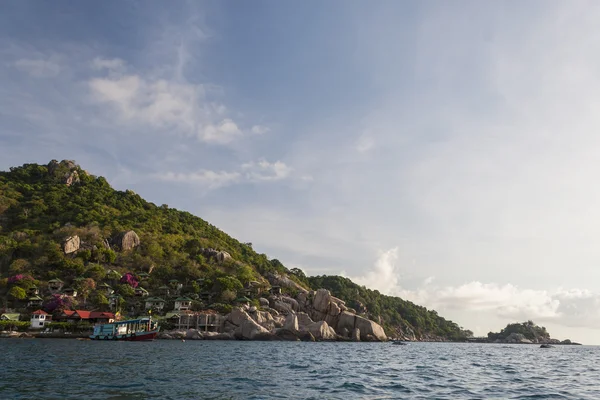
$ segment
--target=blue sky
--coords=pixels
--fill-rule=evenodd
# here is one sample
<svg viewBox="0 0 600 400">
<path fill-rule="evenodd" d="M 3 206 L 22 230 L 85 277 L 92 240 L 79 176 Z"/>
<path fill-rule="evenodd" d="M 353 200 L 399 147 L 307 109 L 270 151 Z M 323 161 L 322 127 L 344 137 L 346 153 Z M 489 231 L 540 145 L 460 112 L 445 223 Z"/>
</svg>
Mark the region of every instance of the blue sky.
<svg viewBox="0 0 600 400">
<path fill-rule="evenodd" d="M 600 164 L 597 107 L 600 103 L 598 6 L 595 2 L 459 3 L 378 1 L 238 2 L 40 2 L 22 1 L 2 4 L 0 15 L 0 168 L 55 159 L 74 159 L 93 174 L 106 176 L 116 189 L 132 189 L 152 202 L 190 211 L 291 267 L 299 267 L 311 274 L 343 274 L 369 286 L 431 307 L 481 334 L 515 320 L 532 319 L 546 325 L 556 336 L 594 342 L 600 328 L 600 258 L 599 189 L 596 183 Z"/>
</svg>

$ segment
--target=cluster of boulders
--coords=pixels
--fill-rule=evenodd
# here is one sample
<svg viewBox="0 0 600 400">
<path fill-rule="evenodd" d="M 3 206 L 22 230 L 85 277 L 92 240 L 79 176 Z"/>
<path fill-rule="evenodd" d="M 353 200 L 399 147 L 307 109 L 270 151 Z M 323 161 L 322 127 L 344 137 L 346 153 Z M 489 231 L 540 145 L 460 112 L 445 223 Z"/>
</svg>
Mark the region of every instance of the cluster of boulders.
<svg viewBox="0 0 600 400">
<path fill-rule="evenodd" d="M 141 243 L 139 236 L 132 230 L 122 232 L 116 235 L 110 242 L 106 239 L 102 243 L 103 247 L 107 248 L 111 248 L 111 246 L 119 250 L 125 251 L 130 250 L 140 245 Z M 96 247 L 84 243 L 78 235 L 67 236 L 63 241 L 63 250 L 65 254 L 70 254 L 75 253 L 81 249 L 93 249 Z"/>
<path fill-rule="evenodd" d="M 219 251 L 215 249 L 209 248 L 202 248 L 201 250 L 202 254 L 208 258 L 212 258 L 216 260 L 217 262 L 221 263 L 232 258 L 230 254 L 227 252 L 223 251 Z"/>
<path fill-rule="evenodd" d="M 275 295 L 260 299 L 261 309 L 253 306 L 246 306 L 235 309 L 224 317 L 220 329 L 220 333 L 208 332 L 201 332 L 196 330 L 165 332 L 161 334 L 159 338 L 188 339 L 226 339 L 249 340 L 340 341 L 386 341 L 387 337 L 382 327 L 375 322 L 348 311 L 343 301 L 331 295 L 327 289 L 320 289 L 315 291 L 302 291 L 294 298 L 282 295 Z"/>
</svg>

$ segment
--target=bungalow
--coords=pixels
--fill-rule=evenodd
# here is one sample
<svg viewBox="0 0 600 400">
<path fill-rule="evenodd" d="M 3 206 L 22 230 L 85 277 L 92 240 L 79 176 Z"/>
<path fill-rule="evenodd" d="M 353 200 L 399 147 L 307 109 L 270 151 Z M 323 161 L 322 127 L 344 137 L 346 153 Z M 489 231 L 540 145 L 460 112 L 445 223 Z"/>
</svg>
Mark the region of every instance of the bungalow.
<svg viewBox="0 0 600 400">
<path fill-rule="evenodd" d="M 38 307 L 42 305 L 43 301 L 44 300 L 40 297 L 36 295 L 30 297 L 26 300 L 28 300 L 27 307 Z"/>
<path fill-rule="evenodd" d="M 114 291 L 111 286 L 106 283 L 101 283 L 103 284 L 98 285 L 98 289 L 104 292 L 105 294 L 110 296 L 110 295 L 114 293 Z"/>
<path fill-rule="evenodd" d="M 42 310 L 37 310 L 32 313 L 30 321 L 30 327 L 33 329 L 43 329 L 48 323 L 52 322 L 52 315 L 51 315 L 47 313 Z"/>
<path fill-rule="evenodd" d="M 0 321 L 19 321 L 20 317 L 20 314 L 18 313 L 5 313 L 0 315 Z"/>
<path fill-rule="evenodd" d="M 74 323 L 82 321 L 89 321 L 90 317 L 90 311 L 82 310 L 65 310 L 55 318 L 58 321 L 64 321 Z"/>
<path fill-rule="evenodd" d="M 54 294 L 62 289 L 64 285 L 64 282 L 61 280 L 57 278 L 49 281 L 48 282 L 48 290 Z"/>
<path fill-rule="evenodd" d="M 108 297 L 109 305 L 109 306 L 111 310 L 115 310 L 118 307 L 119 301 L 121 298 L 121 296 L 117 294 L 112 294 Z"/>
<path fill-rule="evenodd" d="M 65 288 L 62 293 L 66 296 L 71 297 L 76 297 L 77 295 L 77 290 L 73 288 Z"/>
<path fill-rule="evenodd" d="M 114 313 L 106 312 L 92 311 L 89 316 L 89 320 L 91 323 L 98 324 L 102 324 L 111 323 L 115 321 L 115 317 Z"/>
<path fill-rule="evenodd" d="M 142 272 L 138 274 L 137 275 L 140 280 L 146 280 L 148 279 L 150 275 L 149 274 L 145 272 Z"/>
<path fill-rule="evenodd" d="M 135 296 L 140 297 L 144 297 L 149 295 L 149 292 L 145 289 L 143 287 L 139 287 L 138 285 L 138 287 L 134 289 L 134 292 Z"/>
<path fill-rule="evenodd" d="M 36 296 L 39 294 L 39 290 L 37 286 L 33 285 L 27 289 L 27 295 L 30 296 Z"/>
<path fill-rule="evenodd" d="M 175 304 L 174 308 L 176 311 L 180 311 L 189 310 L 191 307 L 192 300 L 190 298 L 184 297 L 180 297 L 175 300 Z"/>
<path fill-rule="evenodd" d="M 170 288 L 167 286 L 162 286 L 158 289 L 163 295 L 168 296 L 170 295 Z"/>
<path fill-rule="evenodd" d="M 164 308 L 165 302 L 163 299 L 155 297 L 150 297 L 146 299 L 145 304 L 145 308 L 146 310 L 153 309 L 161 310 Z"/>
<path fill-rule="evenodd" d="M 248 296 L 260 295 L 262 291 L 261 283 L 257 281 L 250 281 L 245 285 L 244 289 L 244 293 L 247 297 Z"/>
</svg>

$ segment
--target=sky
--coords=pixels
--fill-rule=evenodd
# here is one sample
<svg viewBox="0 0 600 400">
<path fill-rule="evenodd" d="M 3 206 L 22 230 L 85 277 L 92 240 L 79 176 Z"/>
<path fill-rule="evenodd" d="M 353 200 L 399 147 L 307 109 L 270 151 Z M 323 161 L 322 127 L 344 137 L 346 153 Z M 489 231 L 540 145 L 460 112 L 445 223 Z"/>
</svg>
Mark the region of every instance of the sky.
<svg viewBox="0 0 600 400">
<path fill-rule="evenodd" d="M 311 275 L 342 274 L 365 286 L 436 309 L 441 315 L 482 336 L 517 321 L 532 320 L 547 327 L 553 337 L 600 345 L 600 106 L 600 3 L 592 1 L 456 2 L 410 1 L 256 1 L 250 2 L 218 1 L 3 2 L 0 6 L 0 168 L 72 158 L 92 174 L 105 177 L 118 190 L 132 189 L 147 200 L 196 214 L 243 242 L 252 242 L 255 249 Z"/>
</svg>

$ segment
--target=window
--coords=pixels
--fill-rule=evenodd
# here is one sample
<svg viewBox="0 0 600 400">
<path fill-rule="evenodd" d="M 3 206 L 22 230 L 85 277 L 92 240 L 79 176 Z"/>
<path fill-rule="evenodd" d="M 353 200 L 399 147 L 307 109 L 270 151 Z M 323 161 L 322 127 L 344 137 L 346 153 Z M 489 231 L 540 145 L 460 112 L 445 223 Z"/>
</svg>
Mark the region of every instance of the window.
<svg viewBox="0 0 600 400">
<path fill-rule="evenodd" d="M 44 322 L 39 322 L 39 326 L 43 326 L 44 324 Z"/>
</svg>

